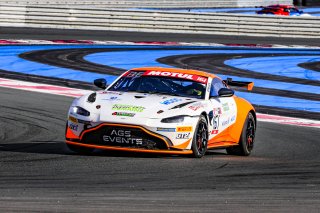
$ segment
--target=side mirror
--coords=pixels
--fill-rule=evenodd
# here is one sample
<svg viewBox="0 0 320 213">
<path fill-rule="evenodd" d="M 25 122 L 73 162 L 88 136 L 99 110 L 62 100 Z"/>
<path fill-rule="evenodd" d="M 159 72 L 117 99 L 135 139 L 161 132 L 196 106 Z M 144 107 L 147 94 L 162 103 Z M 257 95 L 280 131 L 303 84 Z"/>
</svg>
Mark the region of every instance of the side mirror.
<svg viewBox="0 0 320 213">
<path fill-rule="evenodd" d="M 230 97 L 234 95 L 234 91 L 231 89 L 225 88 L 221 88 L 218 92 L 219 97 Z"/>
<path fill-rule="evenodd" d="M 107 81 L 103 78 L 98 79 L 94 80 L 94 85 L 100 88 L 105 89 L 106 89 Z"/>
</svg>

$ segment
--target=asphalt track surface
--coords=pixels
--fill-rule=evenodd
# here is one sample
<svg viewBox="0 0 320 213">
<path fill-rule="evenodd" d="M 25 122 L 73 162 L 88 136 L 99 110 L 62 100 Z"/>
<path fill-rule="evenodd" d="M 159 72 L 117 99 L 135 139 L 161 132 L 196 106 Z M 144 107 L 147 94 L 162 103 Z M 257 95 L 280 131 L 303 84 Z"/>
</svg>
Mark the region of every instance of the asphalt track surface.
<svg viewBox="0 0 320 213">
<path fill-rule="evenodd" d="M 0 205 L 2 212 L 100 212 L 241 212 L 320 212 L 320 163 L 319 129 L 290 126 L 259 122 L 254 153 L 249 157 L 228 156 L 224 150 L 210 151 L 204 158 L 196 159 L 183 156 L 149 155 L 118 153 L 112 153 L 97 151 L 92 155 L 88 156 L 75 154 L 68 150 L 64 143 L 64 134 L 67 110 L 72 98 L 67 97 L 0 88 L 1 109 L 0 114 L 0 186 L 1 190 Z"/>
<path fill-rule="evenodd" d="M 0 88 L 0 204 L 1 212 L 310 212 L 320 212 L 320 148 L 319 143 L 320 129 L 259 122 L 254 151 L 250 157 L 229 156 L 222 150 L 211 151 L 202 159 L 195 159 L 183 156 L 147 155 L 97 151 L 92 155 L 78 155 L 68 150 L 64 143 L 64 134 L 67 110 L 73 99 L 67 97 Z"/>
</svg>

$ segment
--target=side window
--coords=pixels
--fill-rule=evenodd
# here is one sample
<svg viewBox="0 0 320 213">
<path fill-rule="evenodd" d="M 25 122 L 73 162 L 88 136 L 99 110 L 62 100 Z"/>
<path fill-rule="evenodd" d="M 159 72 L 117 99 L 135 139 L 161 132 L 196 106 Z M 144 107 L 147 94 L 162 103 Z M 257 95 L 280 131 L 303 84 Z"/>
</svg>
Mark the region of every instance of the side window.
<svg viewBox="0 0 320 213">
<path fill-rule="evenodd" d="M 221 79 L 215 78 L 212 80 L 210 92 L 210 97 L 214 96 L 218 96 L 218 91 L 222 88 L 226 88 L 226 85 L 220 80 Z"/>
</svg>

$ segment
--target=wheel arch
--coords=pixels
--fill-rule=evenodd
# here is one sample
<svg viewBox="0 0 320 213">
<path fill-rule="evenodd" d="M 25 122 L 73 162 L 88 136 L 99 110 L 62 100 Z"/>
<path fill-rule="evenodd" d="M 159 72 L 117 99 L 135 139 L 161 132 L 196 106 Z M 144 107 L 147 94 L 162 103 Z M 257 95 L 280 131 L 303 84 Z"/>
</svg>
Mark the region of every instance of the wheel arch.
<svg viewBox="0 0 320 213">
<path fill-rule="evenodd" d="M 235 101 L 237 106 L 237 116 L 235 124 L 234 123 L 231 129 L 230 128 L 230 133 L 233 139 L 234 138 L 237 143 L 240 139 L 242 130 L 248 115 L 251 112 L 253 115 L 255 119 L 255 125 L 256 123 L 256 113 L 254 107 L 248 101 L 244 99 L 239 97 L 235 97 Z"/>
<path fill-rule="evenodd" d="M 208 126 L 209 123 L 209 120 L 208 115 L 204 110 L 200 115 L 201 116 L 202 114 L 205 118 Z"/>
</svg>

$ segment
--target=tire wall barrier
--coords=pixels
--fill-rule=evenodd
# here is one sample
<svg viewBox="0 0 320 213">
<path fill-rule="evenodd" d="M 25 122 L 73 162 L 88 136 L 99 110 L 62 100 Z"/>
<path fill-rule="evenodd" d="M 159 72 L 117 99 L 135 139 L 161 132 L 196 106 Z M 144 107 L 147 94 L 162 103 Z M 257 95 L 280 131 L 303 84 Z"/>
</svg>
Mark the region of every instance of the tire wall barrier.
<svg viewBox="0 0 320 213">
<path fill-rule="evenodd" d="M 172 33 L 197 34 L 224 35 L 286 37 L 297 38 L 320 38 L 320 17 L 302 16 L 296 17 L 247 15 L 224 13 L 196 13 L 180 12 L 148 11 L 117 9 L 79 8 L 63 6 L 24 6 L 0 5 L 0 27 L 16 27 L 39 28 L 64 29 L 94 30 L 105 31 L 122 31 Z"/>
</svg>

